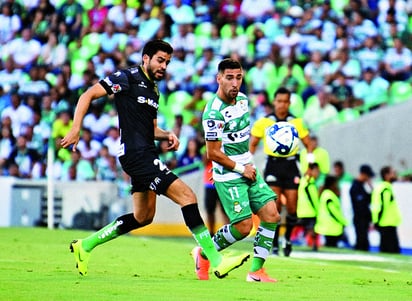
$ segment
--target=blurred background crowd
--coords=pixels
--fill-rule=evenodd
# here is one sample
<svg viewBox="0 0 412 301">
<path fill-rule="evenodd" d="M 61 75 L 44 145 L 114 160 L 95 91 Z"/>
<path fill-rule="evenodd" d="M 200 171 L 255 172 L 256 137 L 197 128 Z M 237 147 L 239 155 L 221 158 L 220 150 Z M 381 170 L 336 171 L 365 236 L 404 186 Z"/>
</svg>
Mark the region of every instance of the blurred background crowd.
<svg viewBox="0 0 412 301">
<path fill-rule="evenodd" d="M 202 149 L 203 143 L 200 120 L 204 104 L 216 90 L 215 78 L 219 59 L 230 56 L 241 61 L 245 70 L 243 90 L 252 100 L 251 114 L 252 122 L 269 111 L 274 91 L 282 85 L 293 91 L 291 112 L 305 121 L 313 133 L 326 124 L 350 121 L 381 107 L 412 99 L 411 75 L 412 57 L 412 0 L 396 0 L 275 1 L 269 0 L 101 0 L 5 0 L 1 2 L 0 23 L 0 110 L 1 124 L 0 147 L 0 174 L 24 178 L 43 178 L 52 171 L 56 180 L 102 180 L 117 181 L 121 187 L 127 187 L 128 179 L 119 167 L 116 156 L 119 139 L 116 108 L 110 99 L 100 99 L 93 104 L 85 119 L 77 152 L 59 148 L 60 140 L 71 127 L 74 108 L 80 94 L 102 77 L 119 69 L 141 63 L 141 47 L 150 39 L 159 38 L 170 42 L 176 51 L 168 69 L 167 80 L 159 83 L 160 98 L 159 126 L 174 131 L 181 139 L 181 146 L 176 153 L 165 152 L 163 145 L 159 142 L 159 153 L 168 166 L 180 172 L 187 172 L 185 166 L 202 161 Z M 52 167 L 47 161 L 47 152 L 51 149 L 56 156 Z"/>
</svg>

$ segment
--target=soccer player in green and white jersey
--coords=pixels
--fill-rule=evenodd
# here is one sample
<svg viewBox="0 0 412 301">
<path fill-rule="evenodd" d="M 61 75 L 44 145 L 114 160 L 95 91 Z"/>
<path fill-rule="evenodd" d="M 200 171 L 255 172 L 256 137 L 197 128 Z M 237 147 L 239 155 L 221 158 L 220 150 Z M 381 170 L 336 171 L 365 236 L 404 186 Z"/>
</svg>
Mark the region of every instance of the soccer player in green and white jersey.
<svg viewBox="0 0 412 301">
<path fill-rule="evenodd" d="M 238 61 L 231 59 L 224 59 L 219 63 L 217 76 L 218 88 L 215 97 L 208 102 L 204 110 L 202 123 L 205 134 L 207 157 L 213 161 L 213 177 L 218 194 L 230 222 L 219 229 L 213 237 L 214 244 L 219 251 L 224 249 L 248 236 L 253 227 L 252 212 L 260 218 L 260 224 L 257 230 L 253 246 L 254 255 L 251 268 L 246 278 L 247 281 L 270 282 L 276 282 L 276 280 L 268 276 L 264 270 L 263 265 L 270 251 L 276 227 L 280 219 L 275 203 L 276 195 L 265 182 L 253 163 L 252 155 L 249 150 L 250 120 L 249 116 L 248 97 L 239 91 L 243 78 L 243 70 L 241 65 Z M 196 272 L 200 280 L 208 273 L 208 263 L 200 247 L 195 247 L 192 254 L 197 266 Z"/>
</svg>

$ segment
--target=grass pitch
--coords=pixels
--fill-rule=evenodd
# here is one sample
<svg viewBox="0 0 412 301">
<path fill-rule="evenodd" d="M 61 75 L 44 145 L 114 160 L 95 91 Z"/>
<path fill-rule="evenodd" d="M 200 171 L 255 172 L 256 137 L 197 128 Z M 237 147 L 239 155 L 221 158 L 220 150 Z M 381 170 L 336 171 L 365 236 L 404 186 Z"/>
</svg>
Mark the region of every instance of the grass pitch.
<svg viewBox="0 0 412 301">
<path fill-rule="evenodd" d="M 302 248 L 296 248 L 290 257 L 269 257 L 265 266 L 269 274 L 279 280 L 277 283 L 246 283 L 245 278 L 251 261 L 249 261 L 222 280 L 210 275 L 210 281 L 197 281 L 193 272 L 194 266 L 189 253 L 194 245 L 194 240 L 190 238 L 159 238 L 135 236 L 123 236 L 95 249 L 92 255 L 89 266 L 89 275 L 85 277 L 80 276 L 75 268 L 73 255 L 69 251 L 69 244 L 72 239 L 85 237 L 90 232 L 69 230 L 50 230 L 42 228 L 0 228 L 0 301 L 59 300 L 82 300 L 91 301 L 116 300 L 161 301 L 188 300 L 192 301 L 273 300 L 392 300 L 399 301 L 412 299 L 412 257 L 403 255 L 389 255 L 323 248 L 315 254 Z M 235 251 L 251 251 L 252 241 L 246 240 L 230 248 Z"/>
</svg>

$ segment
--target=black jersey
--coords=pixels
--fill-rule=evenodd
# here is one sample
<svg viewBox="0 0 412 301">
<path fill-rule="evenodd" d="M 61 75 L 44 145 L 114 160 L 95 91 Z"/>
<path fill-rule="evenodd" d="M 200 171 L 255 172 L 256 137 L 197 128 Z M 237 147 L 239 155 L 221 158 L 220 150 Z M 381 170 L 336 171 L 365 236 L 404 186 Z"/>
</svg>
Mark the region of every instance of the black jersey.
<svg viewBox="0 0 412 301">
<path fill-rule="evenodd" d="M 131 67 L 131 68 L 120 70 L 106 77 L 99 82 L 104 87 L 108 94 L 114 94 L 116 107 L 118 114 L 121 139 L 121 149 L 119 155 L 123 154 L 127 151 L 142 151 L 155 149 L 154 136 L 154 125 L 153 121 L 157 118 L 159 95 L 157 89 L 156 84 L 149 79 L 140 67 Z"/>
</svg>

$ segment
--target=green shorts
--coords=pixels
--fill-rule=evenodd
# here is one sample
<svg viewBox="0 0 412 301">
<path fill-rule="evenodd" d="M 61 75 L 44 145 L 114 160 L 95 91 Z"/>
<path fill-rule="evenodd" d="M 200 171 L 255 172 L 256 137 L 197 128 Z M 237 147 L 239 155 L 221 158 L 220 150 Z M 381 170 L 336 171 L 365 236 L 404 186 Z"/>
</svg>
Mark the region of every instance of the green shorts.
<svg viewBox="0 0 412 301">
<path fill-rule="evenodd" d="M 256 213 L 265 205 L 270 201 L 276 200 L 277 196 L 267 184 L 259 173 L 257 172 L 256 181 L 253 182 L 243 177 L 239 179 L 232 180 L 224 182 L 215 182 L 215 186 L 224 209 L 231 223 L 235 223 L 251 217 L 252 213 Z"/>
</svg>

